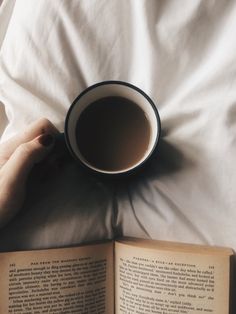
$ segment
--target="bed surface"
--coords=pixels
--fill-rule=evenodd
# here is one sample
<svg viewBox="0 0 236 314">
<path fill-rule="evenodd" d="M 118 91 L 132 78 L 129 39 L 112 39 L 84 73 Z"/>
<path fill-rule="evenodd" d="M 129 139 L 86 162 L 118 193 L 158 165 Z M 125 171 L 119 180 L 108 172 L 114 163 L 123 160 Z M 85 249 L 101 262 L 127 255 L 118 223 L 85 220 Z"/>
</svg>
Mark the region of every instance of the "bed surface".
<svg viewBox="0 0 236 314">
<path fill-rule="evenodd" d="M 236 35 L 236 1 L 182 1 L 168 1 L 146 0 L 135 1 L 121 0 L 39 1 L 23 0 L 19 1 L 3 0 L 0 10 L 0 132 L 2 141 L 12 136 L 29 123 L 41 117 L 47 117 L 62 131 L 67 110 L 74 99 L 83 89 L 95 83 L 110 79 L 127 81 L 143 89 L 156 103 L 162 122 L 162 136 L 156 157 L 142 176 L 122 182 L 107 182 L 83 173 L 75 163 L 65 157 L 60 173 L 52 168 L 49 176 L 37 177 L 30 181 L 30 193 L 21 212 L 10 224 L 0 231 L 0 250 L 54 247 L 122 235 L 168 240 L 229 246 L 236 249 L 236 165 Z"/>
</svg>

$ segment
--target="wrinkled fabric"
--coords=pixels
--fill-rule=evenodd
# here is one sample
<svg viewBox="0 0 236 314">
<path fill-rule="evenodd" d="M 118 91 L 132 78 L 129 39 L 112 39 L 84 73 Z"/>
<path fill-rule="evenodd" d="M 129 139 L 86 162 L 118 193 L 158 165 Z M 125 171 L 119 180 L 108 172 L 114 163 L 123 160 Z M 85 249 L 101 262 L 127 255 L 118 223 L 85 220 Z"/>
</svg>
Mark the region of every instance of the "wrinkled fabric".
<svg viewBox="0 0 236 314">
<path fill-rule="evenodd" d="M 235 168 L 236 152 L 236 1 L 187 1 L 129 0 L 106 0 L 36 1 L 26 0 L 16 1 L 4 0 L 0 9 L 0 114 L 2 141 L 15 134 L 29 123 L 41 117 L 47 117 L 62 131 L 67 110 L 74 99 L 86 87 L 104 80 L 123 80 L 136 85 L 145 91 L 154 101 L 159 111 L 162 123 L 162 136 L 155 157 L 141 175 L 117 182 L 100 179 L 83 172 L 78 165 L 67 156 L 58 168 L 52 167 L 42 171 L 36 169 L 29 182 L 29 192 L 23 208 L 19 215 L 0 232 L 0 250 L 55 247 L 123 235 L 176 241 L 230 246 L 236 250 L 236 172 Z"/>
</svg>

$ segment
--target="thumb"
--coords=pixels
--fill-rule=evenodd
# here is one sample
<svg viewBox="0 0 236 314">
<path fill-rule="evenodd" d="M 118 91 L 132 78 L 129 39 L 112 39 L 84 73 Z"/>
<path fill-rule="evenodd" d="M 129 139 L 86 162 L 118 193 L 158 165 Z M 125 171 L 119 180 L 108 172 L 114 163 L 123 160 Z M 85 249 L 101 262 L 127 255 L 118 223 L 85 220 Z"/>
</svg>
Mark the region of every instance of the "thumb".
<svg viewBox="0 0 236 314">
<path fill-rule="evenodd" d="M 7 162 L 6 162 L 1 170 L 3 173 L 3 177 L 5 177 L 7 185 L 10 190 L 14 189 L 18 189 L 24 185 L 29 173 L 34 165 L 44 159 L 49 152 L 50 152 L 53 147 L 55 141 L 53 136 L 49 134 L 44 134 L 31 141 L 22 144 L 18 146 Z"/>
</svg>

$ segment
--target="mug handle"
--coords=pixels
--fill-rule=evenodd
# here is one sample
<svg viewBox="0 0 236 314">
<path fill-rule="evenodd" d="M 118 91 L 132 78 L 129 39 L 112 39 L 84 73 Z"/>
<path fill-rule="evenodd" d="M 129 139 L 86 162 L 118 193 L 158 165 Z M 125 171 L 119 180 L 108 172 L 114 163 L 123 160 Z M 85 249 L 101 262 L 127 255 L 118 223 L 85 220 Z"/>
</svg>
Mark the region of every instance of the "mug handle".
<svg viewBox="0 0 236 314">
<path fill-rule="evenodd" d="M 64 156 L 65 154 L 65 157 L 70 157 L 71 160 L 72 158 L 72 157 L 67 147 L 65 140 L 65 136 L 63 132 L 62 132 L 55 135 L 55 142 L 54 147 L 52 151 L 53 154 L 63 155 Z"/>
</svg>

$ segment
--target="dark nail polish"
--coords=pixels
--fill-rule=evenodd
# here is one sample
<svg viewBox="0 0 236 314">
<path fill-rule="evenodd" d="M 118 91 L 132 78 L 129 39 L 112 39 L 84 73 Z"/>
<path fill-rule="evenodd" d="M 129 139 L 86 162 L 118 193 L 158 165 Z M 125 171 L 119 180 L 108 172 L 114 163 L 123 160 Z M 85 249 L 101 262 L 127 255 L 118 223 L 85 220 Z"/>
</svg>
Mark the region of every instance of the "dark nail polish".
<svg viewBox="0 0 236 314">
<path fill-rule="evenodd" d="M 40 144 L 46 147 L 47 147 L 53 144 L 54 140 L 54 137 L 52 135 L 48 134 L 42 134 L 44 135 L 40 136 L 38 140 Z"/>
</svg>

